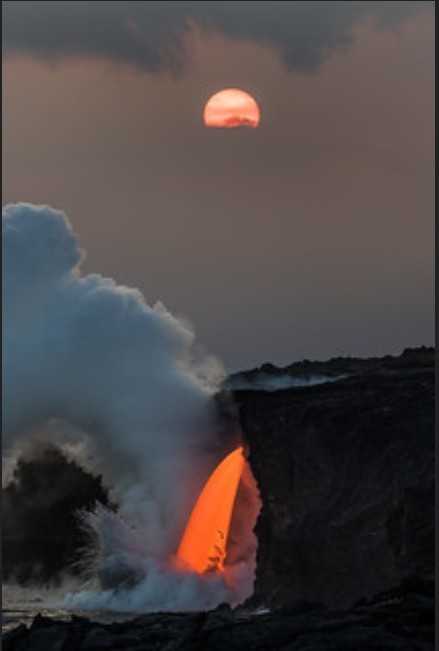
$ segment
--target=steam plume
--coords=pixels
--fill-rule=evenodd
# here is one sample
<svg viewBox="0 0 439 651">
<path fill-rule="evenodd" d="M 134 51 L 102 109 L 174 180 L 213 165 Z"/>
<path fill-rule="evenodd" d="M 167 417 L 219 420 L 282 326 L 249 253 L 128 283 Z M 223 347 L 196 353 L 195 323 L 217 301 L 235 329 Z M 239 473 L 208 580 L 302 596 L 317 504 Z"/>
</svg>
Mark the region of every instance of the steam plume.
<svg viewBox="0 0 439 651">
<path fill-rule="evenodd" d="M 187 325 L 173 316 L 160 304 L 149 307 L 138 290 L 129 289 L 99 275 L 81 276 L 80 265 L 85 255 L 64 213 L 47 206 L 20 203 L 3 207 L 2 216 L 4 250 L 3 263 L 3 353 L 3 384 L 4 388 L 2 422 L 6 450 L 16 441 L 18 436 L 53 418 L 64 420 L 90 435 L 98 453 L 110 469 L 117 500 L 123 513 L 139 523 L 148 523 L 143 542 L 146 554 L 167 554 L 175 544 L 175 537 L 197 481 L 197 469 L 203 477 L 215 443 L 211 398 L 214 387 L 211 369 L 219 370 L 212 360 L 197 359 L 193 333 Z"/>
</svg>

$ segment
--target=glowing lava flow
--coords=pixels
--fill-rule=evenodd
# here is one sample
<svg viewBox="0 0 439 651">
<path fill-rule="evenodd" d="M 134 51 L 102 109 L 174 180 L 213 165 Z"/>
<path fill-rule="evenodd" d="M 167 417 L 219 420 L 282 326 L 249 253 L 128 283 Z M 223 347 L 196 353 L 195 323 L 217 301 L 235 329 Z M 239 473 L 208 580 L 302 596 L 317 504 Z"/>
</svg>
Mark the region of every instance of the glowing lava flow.
<svg viewBox="0 0 439 651">
<path fill-rule="evenodd" d="M 201 574 L 207 571 L 222 571 L 223 569 L 230 523 L 236 495 L 244 464 L 243 448 L 239 447 L 225 458 L 216 468 L 207 481 L 192 511 L 177 552 L 177 557 L 192 569 Z"/>
</svg>

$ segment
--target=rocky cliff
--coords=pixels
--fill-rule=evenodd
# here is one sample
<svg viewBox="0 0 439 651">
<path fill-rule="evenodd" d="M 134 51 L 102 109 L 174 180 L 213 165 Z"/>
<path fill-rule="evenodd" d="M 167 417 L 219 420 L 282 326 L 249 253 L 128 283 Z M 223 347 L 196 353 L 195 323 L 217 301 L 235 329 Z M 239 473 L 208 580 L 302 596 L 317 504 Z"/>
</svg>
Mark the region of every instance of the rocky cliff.
<svg viewBox="0 0 439 651">
<path fill-rule="evenodd" d="M 277 607 L 301 600 L 322 602 L 330 606 L 346 606 L 356 600 L 396 585 L 405 577 L 432 578 L 434 570 L 434 358 L 433 349 L 407 350 L 401 357 L 370 360 L 339 359 L 317 364 L 319 372 L 310 361 L 287 371 L 291 379 L 307 376 L 343 376 L 340 380 L 274 391 L 251 390 L 251 382 L 258 379 L 262 370 L 265 376 L 285 375 L 285 369 L 263 368 L 250 373 L 245 390 L 234 391 L 244 438 L 248 446 L 250 462 L 263 502 L 256 528 L 258 542 L 256 583 L 253 603 Z"/>
</svg>

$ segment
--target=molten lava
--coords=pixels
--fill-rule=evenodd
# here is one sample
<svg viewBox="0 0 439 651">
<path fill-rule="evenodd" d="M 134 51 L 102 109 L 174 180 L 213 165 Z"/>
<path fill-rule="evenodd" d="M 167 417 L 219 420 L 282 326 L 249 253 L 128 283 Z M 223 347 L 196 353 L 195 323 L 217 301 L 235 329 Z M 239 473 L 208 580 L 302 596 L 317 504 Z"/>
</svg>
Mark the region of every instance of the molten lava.
<svg viewBox="0 0 439 651">
<path fill-rule="evenodd" d="M 223 571 L 228 536 L 231 518 L 236 495 L 244 464 L 243 448 L 239 447 L 225 458 L 216 468 L 207 481 L 192 511 L 177 552 L 177 557 L 192 569 L 200 574 L 209 571 Z"/>
</svg>

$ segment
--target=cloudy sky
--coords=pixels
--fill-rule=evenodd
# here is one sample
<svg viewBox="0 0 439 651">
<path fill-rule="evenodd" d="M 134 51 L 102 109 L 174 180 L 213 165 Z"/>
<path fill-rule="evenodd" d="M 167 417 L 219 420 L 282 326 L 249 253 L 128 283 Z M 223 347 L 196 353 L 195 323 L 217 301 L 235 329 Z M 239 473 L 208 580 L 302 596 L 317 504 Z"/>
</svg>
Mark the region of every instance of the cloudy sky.
<svg viewBox="0 0 439 651">
<path fill-rule="evenodd" d="M 111 276 L 121 283 L 142 289 L 148 302 L 163 301 L 172 312 L 187 317 L 194 325 L 200 342 L 233 370 L 271 361 L 283 365 L 302 358 L 319 359 L 340 355 L 379 355 L 433 342 L 434 10 L 433 2 L 165 2 L 28 2 L 4 1 L 3 118 L 3 203 L 21 201 L 44 203 L 66 211 L 88 254 L 83 270 Z M 259 129 L 216 130 L 203 128 L 201 117 L 204 104 L 216 90 L 235 86 L 250 92 L 261 106 L 262 117 Z"/>
</svg>

